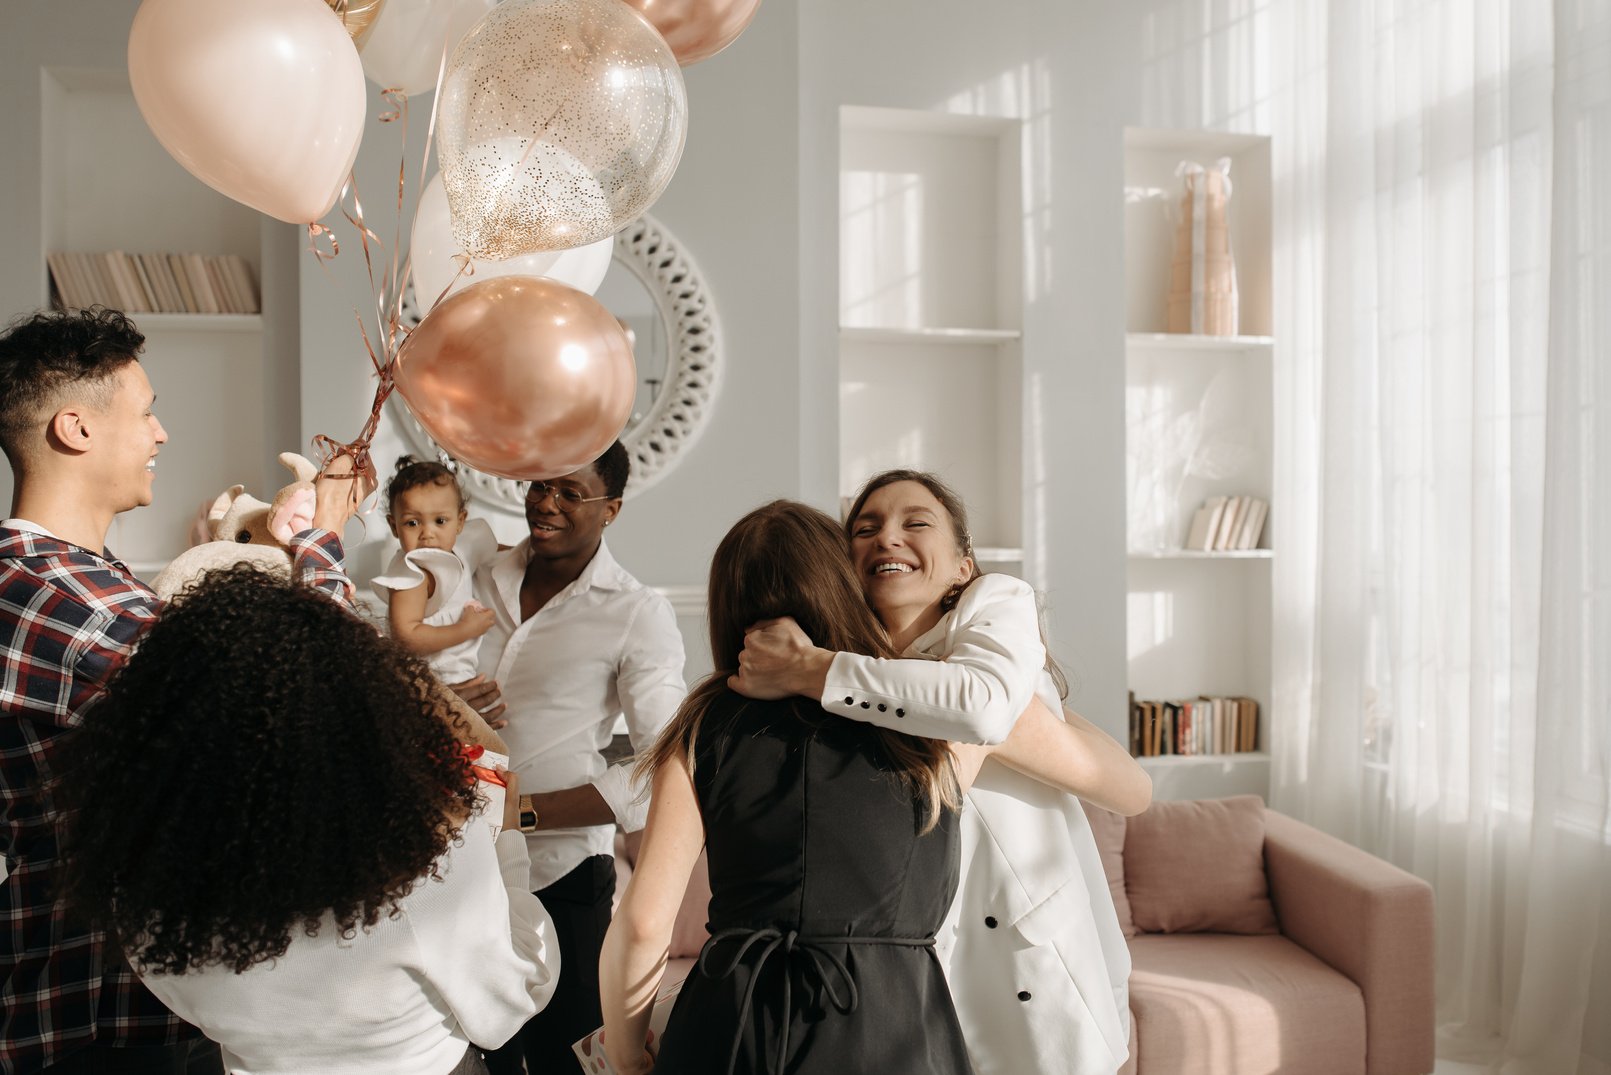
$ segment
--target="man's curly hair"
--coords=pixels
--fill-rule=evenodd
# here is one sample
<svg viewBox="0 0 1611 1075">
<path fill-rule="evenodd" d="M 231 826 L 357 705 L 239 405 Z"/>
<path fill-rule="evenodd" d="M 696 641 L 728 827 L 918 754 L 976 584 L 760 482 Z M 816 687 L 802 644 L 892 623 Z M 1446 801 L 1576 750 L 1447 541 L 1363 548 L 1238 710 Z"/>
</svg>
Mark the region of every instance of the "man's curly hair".
<svg viewBox="0 0 1611 1075">
<path fill-rule="evenodd" d="M 379 922 L 420 880 L 437 876 L 437 863 L 477 800 L 473 778 L 450 728 L 450 705 L 426 665 L 314 589 L 239 566 L 213 573 L 163 612 L 67 745 L 59 792 L 65 804 L 65 892 L 72 906 L 120 940 L 143 971 L 178 974 L 217 963 L 239 972 L 284 954 L 298 929 L 309 936 L 329 927 L 348 937 Z"/>
</svg>

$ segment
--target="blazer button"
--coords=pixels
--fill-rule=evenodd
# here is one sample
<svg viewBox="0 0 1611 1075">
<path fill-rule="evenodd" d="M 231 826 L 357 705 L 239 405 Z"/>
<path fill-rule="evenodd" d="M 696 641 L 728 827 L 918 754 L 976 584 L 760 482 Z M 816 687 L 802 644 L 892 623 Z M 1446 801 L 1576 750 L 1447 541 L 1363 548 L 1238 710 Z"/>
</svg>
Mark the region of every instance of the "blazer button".
<svg viewBox="0 0 1611 1075">
<path fill-rule="evenodd" d="M 995 929 L 998 925 L 998 920 L 993 916 L 985 916 L 984 923 L 988 929 Z"/>
<path fill-rule="evenodd" d="M 869 701 L 862 701 L 860 704 L 862 708 L 866 709 L 871 707 Z"/>
<path fill-rule="evenodd" d="M 844 701 L 847 706 L 854 705 L 855 699 L 851 696 L 847 696 Z"/>
<path fill-rule="evenodd" d="M 904 717 L 904 708 L 897 708 L 895 712 L 897 717 Z"/>
<path fill-rule="evenodd" d="M 1019 1000 L 1022 1002 L 1026 1002 L 1030 1000 L 1032 995 L 1029 991 L 1020 991 L 1017 995 Z"/>
<path fill-rule="evenodd" d="M 887 704 L 880 703 L 877 707 L 880 712 L 883 712 L 887 710 Z"/>
</svg>

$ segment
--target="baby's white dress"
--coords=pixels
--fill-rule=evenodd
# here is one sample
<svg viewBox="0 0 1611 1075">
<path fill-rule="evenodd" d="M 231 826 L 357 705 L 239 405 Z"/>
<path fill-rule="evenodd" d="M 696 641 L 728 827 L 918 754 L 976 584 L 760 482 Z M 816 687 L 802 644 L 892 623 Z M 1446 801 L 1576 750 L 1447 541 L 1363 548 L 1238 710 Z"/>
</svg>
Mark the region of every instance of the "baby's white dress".
<svg viewBox="0 0 1611 1075">
<path fill-rule="evenodd" d="M 457 623 L 472 595 L 472 579 L 477 568 L 497 553 L 497 539 L 485 520 L 472 518 L 467 521 L 452 550 L 420 548 L 408 553 L 399 550 L 383 573 L 371 580 L 371 587 L 378 596 L 389 602 L 391 591 L 407 591 L 419 586 L 429 574 L 435 581 L 435 591 L 427 600 L 423 624 L 430 626 L 443 626 Z M 452 684 L 467 680 L 475 676 L 480 638 L 476 637 L 431 654 L 427 663 L 443 683 Z"/>
</svg>

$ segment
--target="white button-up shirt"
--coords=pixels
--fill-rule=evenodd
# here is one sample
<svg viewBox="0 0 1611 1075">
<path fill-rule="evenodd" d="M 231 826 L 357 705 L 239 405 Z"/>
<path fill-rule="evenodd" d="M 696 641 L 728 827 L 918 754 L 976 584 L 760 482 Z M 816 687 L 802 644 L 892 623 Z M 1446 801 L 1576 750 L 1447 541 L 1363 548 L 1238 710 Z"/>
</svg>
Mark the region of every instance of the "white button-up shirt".
<svg viewBox="0 0 1611 1075">
<path fill-rule="evenodd" d="M 523 623 L 520 618 L 520 589 L 531 554 L 529 538 L 495 557 L 475 573 L 475 596 L 495 613 L 495 624 L 481 639 L 478 672 L 499 682 L 509 724 L 500 730 L 524 793 L 553 791 L 592 784 L 627 831 L 643 828 L 647 813 L 647 790 L 630 781 L 630 765 L 607 766 L 602 755 L 618 715 L 624 715 L 634 750 L 647 750 L 685 696 L 683 644 L 669 600 L 632 577 L 616 562 L 604 543 L 580 575 Z M 555 883 L 591 855 L 611 853 L 613 825 L 540 831 L 527 836 L 533 892 Z"/>
</svg>

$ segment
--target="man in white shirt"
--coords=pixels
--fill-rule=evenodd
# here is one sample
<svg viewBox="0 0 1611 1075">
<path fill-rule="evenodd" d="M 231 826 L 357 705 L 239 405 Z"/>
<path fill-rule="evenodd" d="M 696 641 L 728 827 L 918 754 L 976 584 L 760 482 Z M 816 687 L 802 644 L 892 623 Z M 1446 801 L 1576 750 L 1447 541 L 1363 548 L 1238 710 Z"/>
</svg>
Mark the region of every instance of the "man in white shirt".
<svg viewBox="0 0 1611 1075">
<path fill-rule="evenodd" d="M 648 791 L 631 784 L 629 766 L 607 766 L 603 756 L 618 715 L 624 715 L 634 750 L 647 749 L 685 696 L 682 642 L 669 601 L 628 574 L 611 556 L 602 533 L 619 515 L 631 459 L 618 441 L 598 461 L 571 474 L 530 485 L 525 505 L 531 535 L 478 570 L 474 595 L 496 615 L 479 648 L 479 676 L 458 688 L 463 698 L 485 713 L 506 741 L 522 788 L 522 820 L 531 860 L 531 888 L 554 921 L 560 949 L 560 978 L 553 999 L 508 1045 L 487 1055 L 492 1074 L 519 1073 L 522 1057 L 531 1073 L 577 1069 L 570 1046 L 602 1024 L 596 968 L 614 896 L 613 836 L 616 824 L 631 832 L 644 826 Z"/>
</svg>

